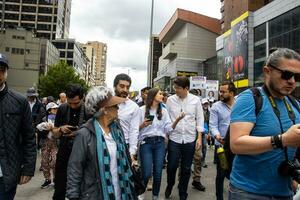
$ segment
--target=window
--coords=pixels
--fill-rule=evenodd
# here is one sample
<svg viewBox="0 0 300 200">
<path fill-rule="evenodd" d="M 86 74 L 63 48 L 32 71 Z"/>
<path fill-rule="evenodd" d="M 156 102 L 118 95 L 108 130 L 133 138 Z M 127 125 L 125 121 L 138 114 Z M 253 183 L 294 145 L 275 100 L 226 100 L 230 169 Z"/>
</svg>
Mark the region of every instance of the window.
<svg viewBox="0 0 300 200">
<path fill-rule="evenodd" d="M 39 14 L 38 19 L 38 21 L 41 22 L 52 22 L 52 17 L 50 16 L 40 16 Z"/>
<path fill-rule="evenodd" d="M 6 52 L 10 52 L 10 48 L 8 47 L 6 47 L 5 50 Z"/>
<path fill-rule="evenodd" d="M 18 20 L 19 18 L 19 14 L 17 14 L 5 13 L 5 19 Z"/>
<path fill-rule="evenodd" d="M 74 47 L 74 43 L 68 43 L 68 49 L 73 49 Z"/>
<path fill-rule="evenodd" d="M 52 8 L 50 7 L 39 7 L 38 10 L 39 13 L 50 13 L 51 15 L 52 11 Z"/>
<path fill-rule="evenodd" d="M 12 48 L 12 54 L 15 54 L 24 55 L 24 49 L 16 48 Z"/>
<path fill-rule="evenodd" d="M 261 44 L 259 45 L 254 47 L 254 59 L 265 58 L 266 56 L 266 43 Z"/>
<path fill-rule="evenodd" d="M 35 21 L 35 15 L 23 14 L 22 13 L 21 19 L 25 21 Z"/>
<path fill-rule="evenodd" d="M 65 51 L 60 51 L 60 58 L 65 58 Z"/>
<path fill-rule="evenodd" d="M 18 6 L 20 5 L 15 5 L 5 4 L 5 10 L 8 11 L 15 11 L 19 12 L 20 7 Z"/>
<path fill-rule="evenodd" d="M 36 7 L 34 6 L 22 6 L 22 12 L 26 12 L 35 13 L 36 11 Z"/>
<path fill-rule="evenodd" d="M 255 27 L 254 32 L 254 40 L 255 42 L 260 41 L 266 38 L 266 25 L 265 23 L 260 25 L 257 27 Z"/>
<path fill-rule="evenodd" d="M 67 58 L 73 58 L 73 52 L 67 52 Z"/>
</svg>

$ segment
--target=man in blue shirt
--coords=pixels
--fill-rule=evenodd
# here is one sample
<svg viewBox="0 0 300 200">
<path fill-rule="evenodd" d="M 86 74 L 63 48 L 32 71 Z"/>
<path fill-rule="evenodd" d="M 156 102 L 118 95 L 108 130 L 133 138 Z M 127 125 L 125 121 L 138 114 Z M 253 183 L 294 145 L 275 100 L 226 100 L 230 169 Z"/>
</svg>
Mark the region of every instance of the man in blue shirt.
<svg viewBox="0 0 300 200">
<path fill-rule="evenodd" d="M 263 68 L 264 80 L 264 88 L 259 88 L 262 95 L 263 103 L 259 113 L 256 115 L 253 95 L 251 91 L 247 90 L 239 95 L 232 111 L 230 129 L 231 136 L 230 141 L 232 151 L 237 154 L 234 160 L 230 179 L 229 200 L 241 199 L 245 200 L 256 199 L 272 200 L 276 199 L 287 200 L 293 199 L 293 194 L 291 184 L 291 177 L 287 175 L 281 175 L 278 169 L 282 162 L 293 159 L 295 154 L 295 147 L 300 146 L 300 114 L 287 96 L 293 92 L 296 87 L 297 78 L 300 72 L 300 55 L 291 49 L 281 48 L 272 53 L 267 59 L 266 64 Z M 294 117 L 290 114 L 293 113 Z"/>
<path fill-rule="evenodd" d="M 214 103 L 210 111 L 209 126 L 212 134 L 215 139 L 215 155 L 217 148 L 224 144 L 223 138 L 225 137 L 230 121 L 231 108 L 234 102 L 234 98 L 236 91 L 235 85 L 231 82 L 225 82 L 221 84 L 219 94 L 220 92 L 220 101 Z M 223 192 L 225 175 L 226 175 L 224 170 L 222 170 L 220 162 L 216 155 L 216 166 L 217 172 L 215 181 L 216 195 L 216 200 L 223 200 Z"/>
</svg>

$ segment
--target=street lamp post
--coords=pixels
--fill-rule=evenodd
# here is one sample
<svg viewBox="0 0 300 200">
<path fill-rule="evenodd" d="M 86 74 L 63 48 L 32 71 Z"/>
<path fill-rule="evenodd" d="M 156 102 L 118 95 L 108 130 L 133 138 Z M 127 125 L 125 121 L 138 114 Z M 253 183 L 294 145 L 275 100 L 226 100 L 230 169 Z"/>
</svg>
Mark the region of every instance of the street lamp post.
<svg viewBox="0 0 300 200">
<path fill-rule="evenodd" d="M 153 48 L 152 40 L 153 24 L 153 16 L 154 4 L 154 0 L 152 0 L 151 5 L 151 11 L 150 28 L 149 45 L 148 63 L 147 70 L 147 84 L 148 86 L 152 86 L 152 64 Z"/>
</svg>

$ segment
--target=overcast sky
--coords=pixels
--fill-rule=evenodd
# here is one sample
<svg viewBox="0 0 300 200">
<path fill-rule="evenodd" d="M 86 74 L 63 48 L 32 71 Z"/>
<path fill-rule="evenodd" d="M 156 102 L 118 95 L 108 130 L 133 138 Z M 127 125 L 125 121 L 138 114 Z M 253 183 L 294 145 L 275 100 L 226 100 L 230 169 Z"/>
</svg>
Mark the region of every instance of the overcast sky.
<svg viewBox="0 0 300 200">
<path fill-rule="evenodd" d="M 150 23 L 151 0 L 88 0 L 84 1 L 80 0 L 72 0 L 70 36 L 78 41 L 83 43 L 94 40 L 106 43 L 108 44 L 107 71 L 106 80 L 108 87 L 112 87 L 112 83 L 115 76 L 119 73 L 129 73 L 133 80 L 132 85 L 132 90 L 138 90 L 147 85 L 147 78 L 146 74 L 149 45 Z M 155 0 L 154 11 L 153 34 L 159 34 L 167 22 L 174 13 L 177 8 L 181 8 L 192 11 L 212 17 L 220 18 L 220 0 Z"/>
</svg>

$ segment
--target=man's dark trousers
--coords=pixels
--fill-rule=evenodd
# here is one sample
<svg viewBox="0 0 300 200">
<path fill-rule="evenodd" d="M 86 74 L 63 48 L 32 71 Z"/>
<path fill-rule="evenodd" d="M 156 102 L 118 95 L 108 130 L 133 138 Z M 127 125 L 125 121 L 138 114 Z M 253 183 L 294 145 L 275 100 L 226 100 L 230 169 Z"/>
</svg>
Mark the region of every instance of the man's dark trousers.
<svg viewBox="0 0 300 200">
<path fill-rule="evenodd" d="M 193 160 L 195 149 L 195 142 L 183 144 L 180 144 L 169 140 L 168 147 L 168 156 L 167 177 L 168 188 L 172 189 L 175 183 L 176 173 L 179 163 L 181 163 L 181 169 L 179 182 L 178 187 L 179 191 L 180 199 L 186 199 L 188 194 L 187 193 L 187 189 L 191 172 L 191 167 Z"/>
<path fill-rule="evenodd" d="M 15 196 L 16 192 L 16 187 L 13 188 L 8 191 L 5 191 L 5 188 L 2 176 L 0 179 L 0 200 L 13 200 Z"/>
<path fill-rule="evenodd" d="M 57 157 L 55 169 L 55 175 L 54 184 L 55 189 L 53 197 L 53 200 L 65 200 L 66 191 L 67 177 L 67 171 L 68 161 L 72 150 L 72 146 L 69 144 L 65 143 L 64 145 L 60 145 L 60 147 L 57 154 Z"/>
</svg>

